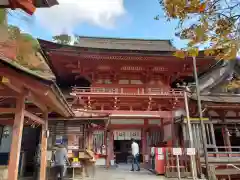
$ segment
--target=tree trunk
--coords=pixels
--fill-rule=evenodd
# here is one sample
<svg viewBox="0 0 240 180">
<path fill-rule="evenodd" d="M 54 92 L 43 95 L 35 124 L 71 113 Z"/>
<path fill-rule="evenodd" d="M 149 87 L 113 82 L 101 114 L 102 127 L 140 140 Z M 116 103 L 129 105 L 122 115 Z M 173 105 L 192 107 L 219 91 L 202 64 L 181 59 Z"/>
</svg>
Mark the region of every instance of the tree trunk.
<svg viewBox="0 0 240 180">
<path fill-rule="evenodd" d="M 7 10 L 5 9 L 0 9 L 0 25 L 6 25 L 7 23 Z"/>
</svg>

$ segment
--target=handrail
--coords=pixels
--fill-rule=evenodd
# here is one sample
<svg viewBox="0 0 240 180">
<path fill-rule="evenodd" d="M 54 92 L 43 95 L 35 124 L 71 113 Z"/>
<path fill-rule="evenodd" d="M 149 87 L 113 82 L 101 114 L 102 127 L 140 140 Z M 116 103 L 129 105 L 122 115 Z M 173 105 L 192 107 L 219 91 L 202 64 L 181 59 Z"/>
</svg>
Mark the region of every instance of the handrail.
<svg viewBox="0 0 240 180">
<path fill-rule="evenodd" d="M 217 152 L 208 152 L 208 154 L 240 154 L 240 152 L 234 152 L 228 151 L 230 152 L 224 151 L 219 151 Z"/>
<path fill-rule="evenodd" d="M 101 93 L 101 94 L 105 93 L 110 94 L 127 94 L 146 95 L 151 94 L 158 95 L 178 95 L 183 96 L 183 91 L 174 89 L 166 90 L 162 88 L 133 88 L 131 87 L 127 88 L 123 88 L 105 87 L 73 87 L 72 90 L 73 92 L 78 93 Z"/>
<path fill-rule="evenodd" d="M 217 146 L 211 145 L 213 146 L 208 146 L 208 148 L 212 148 L 223 149 L 240 149 L 240 146 Z M 225 152 L 230 153 L 228 152 L 233 152 L 231 151 L 219 151 L 220 153 Z M 208 153 L 215 153 L 215 151 L 208 151 Z M 238 153 L 240 153 L 239 151 Z"/>
<path fill-rule="evenodd" d="M 227 166 L 230 166 L 240 171 L 240 168 L 239 168 L 236 166 L 232 164 L 227 164 Z"/>
<path fill-rule="evenodd" d="M 236 152 L 231 150 L 234 149 L 240 149 L 240 146 L 213 146 L 215 147 L 210 147 L 215 149 L 215 151 L 208 151 L 207 154 L 209 155 L 211 154 L 217 157 L 221 157 L 222 158 L 226 156 L 227 157 L 238 157 L 240 156 L 240 152 Z"/>
</svg>

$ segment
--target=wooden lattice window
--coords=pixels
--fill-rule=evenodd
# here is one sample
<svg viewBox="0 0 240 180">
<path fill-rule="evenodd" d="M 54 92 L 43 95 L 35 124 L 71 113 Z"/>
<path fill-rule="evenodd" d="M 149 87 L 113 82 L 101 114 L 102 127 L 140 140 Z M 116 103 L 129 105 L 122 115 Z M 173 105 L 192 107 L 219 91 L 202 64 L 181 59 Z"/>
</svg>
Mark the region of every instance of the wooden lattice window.
<svg viewBox="0 0 240 180">
<path fill-rule="evenodd" d="M 103 84 L 103 80 L 102 79 L 98 79 L 96 82 L 96 84 Z"/>
<path fill-rule="evenodd" d="M 125 79 L 121 79 L 120 81 L 119 79 L 119 84 L 129 84 L 129 80 Z"/>
<path fill-rule="evenodd" d="M 103 82 L 103 84 L 112 84 L 112 81 L 109 79 L 105 79 Z"/>
<path fill-rule="evenodd" d="M 141 80 L 130 80 L 130 84 L 133 84 L 138 85 L 143 84 Z"/>
<path fill-rule="evenodd" d="M 99 152 L 97 151 L 100 150 L 103 144 L 104 146 L 105 142 L 104 139 L 105 135 L 105 133 L 102 129 L 102 131 L 95 131 L 93 134 L 93 148 L 95 152 Z"/>
<path fill-rule="evenodd" d="M 96 82 L 96 84 L 112 84 L 112 81 L 109 79 L 98 79 Z"/>
<path fill-rule="evenodd" d="M 63 142 L 62 143 L 71 148 L 75 148 L 73 146 L 77 147 L 77 149 L 82 150 L 84 150 L 86 146 L 85 141 L 86 131 L 85 133 L 86 125 L 78 121 L 77 122 L 61 121 L 54 121 L 49 123 L 50 136 L 52 137 L 52 145 L 55 145 L 56 141 L 56 138 L 61 136 L 63 140 L 62 140 Z"/>
</svg>

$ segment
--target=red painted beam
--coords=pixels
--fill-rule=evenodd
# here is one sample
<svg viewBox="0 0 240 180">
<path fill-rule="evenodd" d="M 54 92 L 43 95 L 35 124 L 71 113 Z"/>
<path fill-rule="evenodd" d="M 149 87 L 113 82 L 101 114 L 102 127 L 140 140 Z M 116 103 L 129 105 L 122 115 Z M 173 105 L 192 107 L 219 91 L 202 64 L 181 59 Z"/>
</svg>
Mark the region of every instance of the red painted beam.
<svg viewBox="0 0 240 180">
<path fill-rule="evenodd" d="M 145 126 L 147 125 L 132 124 L 112 124 L 108 126 L 108 129 L 144 129 L 142 128 L 146 129 L 150 129 L 148 128 L 155 129 L 159 129 L 160 125 L 160 123 L 158 127 L 158 125 L 149 125 Z M 92 130 L 100 130 L 105 128 L 97 128 L 93 127 Z"/>
<path fill-rule="evenodd" d="M 172 118 L 172 112 L 170 111 L 128 111 L 121 110 L 117 111 L 104 111 L 110 113 L 110 117 L 126 117 L 130 118 L 133 117 L 150 118 Z"/>
<path fill-rule="evenodd" d="M 124 97 L 145 98 L 143 97 L 148 98 L 150 97 L 155 98 L 166 99 L 175 97 L 178 98 L 183 98 L 183 93 L 184 92 L 175 90 L 177 91 L 172 90 L 168 91 L 152 92 L 146 92 L 142 91 L 143 89 L 136 88 L 132 88 L 133 90 L 129 91 L 129 89 L 125 88 L 116 88 L 112 87 L 113 92 L 109 92 L 105 89 L 107 88 L 98 88 L 80 89 L 82 88 L 77 89 L 73 89 L 73 91 L 70 95 L 74 96 L 85 97 L 85 96 L 90 97 L 111 97 L 109 98 L 116 97 Z M 105 90 L 105 92 L 99 92 L 97 91 L 101 89 Z"/>
<path fill-rule="evenodd" d="M 107 117 L 109 115 L 110 118 L 115 118 L 113 119 L 121 118 L 125 117 L 134 119 L 135 118 L 149 118 L 147 119 L 154 118 L 158 118 L 171 119 L 172 117 L 172 112 L 170 111 L 138 111 L 120 110 L 101 110 L 85 111 L 81 110 L 77 111 L 77 110 L 73 113 L 75 113 L 76 117 L 84 117 L 82 116 L 89 117 L 103 117 L 103 116 Z"/>
<path fill-rule="evenodd" d="M 1 120 L 0 118 L 0 125 L 13 125 L 14 120 L 13 119 L 5 120 L 7 119 Z"/>
</svg>

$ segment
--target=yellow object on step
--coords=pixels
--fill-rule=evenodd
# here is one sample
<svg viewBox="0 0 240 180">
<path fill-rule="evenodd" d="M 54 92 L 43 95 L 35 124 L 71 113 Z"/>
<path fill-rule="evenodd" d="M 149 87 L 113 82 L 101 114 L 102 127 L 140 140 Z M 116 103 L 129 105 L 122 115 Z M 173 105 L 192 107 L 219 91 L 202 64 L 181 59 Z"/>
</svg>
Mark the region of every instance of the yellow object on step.
<svg viewBox="0 0 240 180">
<path fill-rule="evenodd" d="M 73 162 L 79 162 L 79 159 L 77 158 L 73 158 Z"/>
</svg>

